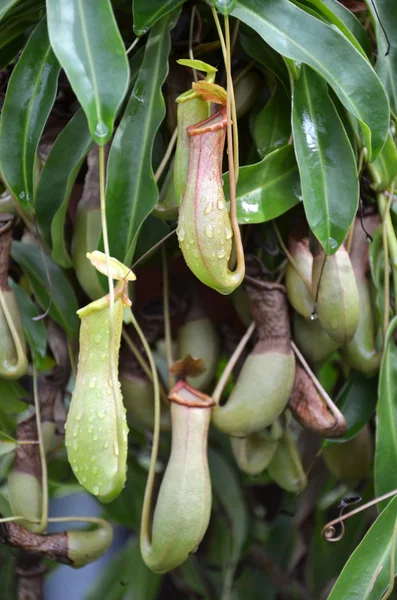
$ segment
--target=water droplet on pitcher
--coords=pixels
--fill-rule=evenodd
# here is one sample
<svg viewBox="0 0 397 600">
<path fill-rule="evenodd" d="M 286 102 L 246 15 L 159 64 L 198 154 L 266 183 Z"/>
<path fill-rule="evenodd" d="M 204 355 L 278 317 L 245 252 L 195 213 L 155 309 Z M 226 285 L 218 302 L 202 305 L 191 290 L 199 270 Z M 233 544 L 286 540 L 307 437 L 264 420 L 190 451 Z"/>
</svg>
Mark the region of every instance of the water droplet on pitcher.
<svg viewBox="0 0 397 600">
<path fill-rule="evenodd" d="M 113 449 L 115 456 L 119 456 L 119 447 L 117 442 L 115 440 L 113 444 Z"/>
<path fill-rule="evenodd" d="M 225 234 L 226 240 L 230 240 L 232 237 L 232 231 L 229 227 L 225 227 Z"/>
<path fill-rule="evenodd" d="M 93 491 L 94 495 L 98 496 L 99 494 L 99 488 L 98 486 L 94 486 Z"/>
<path fill-rule="evenodd" d="M 213 238 L 214 236 L 214 231 L 212 226 L 211 225 L 207 225 L 205 228 L 205 233 L 208 238 Z"/>
<path fill-rule="evenodd" d="M 98 416 L 102 421 L 105 417 L 105 411 L 102 409 L 98 410 L 97 413 Z"/>
<path fill-rule="evenodd" d="M 225 255 L 225 248 L 219 248 L 217 254 L 218 258 L 222 259 Z"/>
<path fill-rule="evenodd" d="M 185 238 L 185 231 L 183 227 L 180 227 L 178 231 L 178 238 L 180 242 L 183 242 Z"/>
<path fill-rule="evenodd" d="M 100 138 L 103 138 L 107 136 L 108 134 L 108 128 L 103 121 L 98 121 L 95 128 L 95 135 Z"/>
<path fill-rule="evenodd" d="M 208 202 L 204 210 L 204 215 L 207 215 L 211 213 L 213 207 L 212 202 L 211 200 L 210 202 Z"/>
<path fill-rule="evenodd" d="M 221 201 L 218 201 L 217 205 L 219 210 L 223 210 L 225 208 L 225 204 Z"/>
<path fill-rule="evenodd" d="M 82 409 L 80 409 L 76 415 L 76 420 L 79 421 L 82 419 L 83 415 L 84 414 Z"/>
<path fill-rule="evenodd" d="M 89 384 L 89 388 L 93 389 L 94 387 L 95 389 L 96 383 L 96 378 L 94 375 L 90 380 Z"/>
</svg>

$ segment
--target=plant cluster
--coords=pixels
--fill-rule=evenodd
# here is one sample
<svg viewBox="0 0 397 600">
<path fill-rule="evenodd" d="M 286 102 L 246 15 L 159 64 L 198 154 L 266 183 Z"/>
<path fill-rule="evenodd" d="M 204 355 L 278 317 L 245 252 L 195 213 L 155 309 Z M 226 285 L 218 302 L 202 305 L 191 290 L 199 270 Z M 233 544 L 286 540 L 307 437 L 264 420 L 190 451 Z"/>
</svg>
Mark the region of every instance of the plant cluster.
<svg viewBox="0 0 397 600">
<path fill-rule="evenodd" d="M 131 530 L 131 538 L 86 597 L 106 600 L 172 598 L 384 600 L 395 593 L 397 526 L 397 406 L 394 388 L 397 378 L 397 218 L 394 189 L 397 172 L 397 6 L 390 0 L 351 1 L 325 0 L 132 0 L 83 0 L 1 0 L 0 80 L 2 99 L 0 138 L 0 577 L 5 600 L 42 598 L 45 573 L 60 563 L 79 569 L 103 556 L 112 545 L 114 523 Z M 101 517 L 49 516 L 49 500 L 84 490 L 99 502 Z M 63 532 L 51 532 L 51 522 L 67 523 Z M 89 528 L 75 529 L 73 522 L 86 522 Z"/>
</svg>

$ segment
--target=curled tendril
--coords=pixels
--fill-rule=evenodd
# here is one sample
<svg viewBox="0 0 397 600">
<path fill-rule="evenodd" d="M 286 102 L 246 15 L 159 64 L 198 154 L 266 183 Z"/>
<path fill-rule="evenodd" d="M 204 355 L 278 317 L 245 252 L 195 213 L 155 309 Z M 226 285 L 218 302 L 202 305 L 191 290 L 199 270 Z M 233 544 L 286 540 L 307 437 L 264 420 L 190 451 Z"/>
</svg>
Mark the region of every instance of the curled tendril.
<svg viewBox="0 0 397 600">
<path fill-rule="evenodd" d="M 340 512 L 339 517 L 327 523 L 322 529 L 321 534 L 324 539 L 329 542 L 338 542 L 343 538 L 345 531 L 344 521 L 357 514 L 363 511 L 377 503 L 397 495 L 397 488 L 391 491 L 370 501 L 346 514 L 342 514 L 345 508 L 350 505 L 361 501 L 360 497 L 347 498 L 342 501 L 340 505 Z M 341 529 L 339 535 L 336 535 L 336 530 L 335 525 L 339 524 Z"/>
</svg>

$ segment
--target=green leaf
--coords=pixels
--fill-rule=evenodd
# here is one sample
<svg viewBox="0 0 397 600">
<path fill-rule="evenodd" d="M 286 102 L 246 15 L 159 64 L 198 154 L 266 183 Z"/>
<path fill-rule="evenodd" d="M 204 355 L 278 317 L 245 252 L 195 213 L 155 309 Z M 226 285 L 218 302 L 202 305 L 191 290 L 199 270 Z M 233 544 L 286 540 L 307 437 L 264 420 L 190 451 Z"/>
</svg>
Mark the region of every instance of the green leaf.
<svg viewBox="0 0 397 600">
<path fill-rule="evenodd" d="M 36 154 L 39 141 L 50 111 L 54 103 L 57 87 L 57 81 L 60 67 L 51 49 L 48 38 L 46 22 L 44 18 L 33 32 L 26 47 L 13 72 L 9 82 L 2 114 L 0 129 L 0 167 L 5 183 L 22 208 L 27 211 L 31 211 L 34 195 L 34 185 L 36 170 Z"/>
<path fill-rule="evenodd" d="M 348 28 L 354 36 L 368 56 L 372 56 L 372 46 L 371 41 L 365 29 L 357 17 L 347 8 L 337 0 L 322 0 L 322 4 L 328 7 Z M 314 0 L 314 1 L 319 5 L 319 0 Z"/>
<path fill-rule="evenodd" d="M 39 314 L 35 305 L 23 288 L 10 279 L 9 280 L 9 284 L 15 294 L 20 310 L 22 323 L 25 335 L 30 349 L 32 353 L 33 360 L 37 368 L 40 368 L 42 360 L 45 356 L 47 343 L 46 336 L 46 329 L 42 320 L 34 320 Z"/>
<path fill-rule="evenodd" d="M 24 411 L 27 407 L 26 403 L 20 400 L 28 398 L 28 392 L 16 381 L 8 380 L 0 378 L 0 411 L 5 411 L 8 413 L 19 413 Z"/>
<path fill-rule="evenodd" d="M 43 264 L 43 255 L 38 247 L 17 241 L 13 241 L 11 252 L 12 258 L 18 263 L 28 279 L 35 297 L 42 308 L 46 311 L 50 305 L 49 314 L 64 330 L 70 338 L 76 337 L 79 329 L 79 320 L 76 312 L 79 307 L 72 286 L 61 268 L 56 265 L 48 256 L 45 256 L 46 265 Z M 51 286 L 51 295 L 48 289 L 48 283 L 46 269 L 48 269 Z M 49 301 L 52 295 L 51 307 Z"/>
<path fill-rule="evenodd" d="M 303 199 L 306 215 L 310 228 L 319 240 L 327 254 L 333 254 L 344 240 L 357 211 L 359 192 L 359 185 L 355 157 L 345 130 L 333 103 L 328 94 L 328 89 L 324 80 L 308 67 L 302 65 L 299 78 L 295 85 L 292 121 L 296 154 L 301 177 Z"/>
<path fill-rule="evenodd" d="M 37 187 L 34 205 L 38 226 L 46 244 L 52 251 L 51 256 L 55 262 L 67 268 L 72 266 L 71 260 L 65 245 L 64 224 L 68 203 L 77 175 L 86 156 L 94 144 L 89 131 L 86 117 L 84 112 L 81 108 L 73 117 L 59 135 L 54 144 L 43 167 Z"/>
<path fill-rule="evenodd" d="M 154 178 L 152 166 L 152 154 L 155 135 L 165 115 L 165 104 L 161 91 L 161 87 L 168 73 L 168 57 L 170 50 L 170 31 L 175 24 L 177 15 L 173 13 L 166 16 L 153 27 L 149 36 L 142 65 L 123 117 L 115 135 L 109 155 L 106 197 L 107 210 L 106 212 L 109 238 L 110 254 L 126 264 L 131 262 L 138 232 L 143 222 L 155 205 L 159 196 L 158 188 Z"/>
<path fill-rule="evenodd" d="M 273 219 L 284 213 L 299 202 L 301 198 L 299 173 L 292 145 L 287 145 L 266 156 L 261 162 L 243 167 L 239 170 L 239 178 L 237 188 L 237 215 L 239 223 L 243 224 L 254 223 L 259 223 Z M 229 194 L 229 176 L 225 173 L 224 178 L 225 185 L 224 190 L 227 198 Z"/>
<path fill-rule="evenodd" d="M 151 215 L 149 215 L 145 220 L 138 234 L 136 248 L 134 255 L 134 261 L 136 261 L 152 248 L 170 232 L 169 226 L 163 221 Z"/>
<path fill-rule="evenodd" d="M 374 168 L 377 170 L 380 181 L 377 185 L 377 190 L 384 191 L 388 189 L 397 176 L 397 149 L 390 132 L 389 134 L 386 143 L 381 152 L 373 164 Z"/>
<path fill-rule="evenodd" d="M 291 124 L 290 120 L 291 110 L 291 103 L 283 88 L 278 85 L 275 88 L 270 99 L 265 106 L 256 117 L 253 129 L 253 135 L 259 156 L 263 158 L 268 154 L 277 149 L 287 144 L 291 134 Z"/>
<path fill-rule="evenodd" d="M 377 377 L 373 378 L 367 378 L 363 374 L 353 371 L 349 378 L 341 390 L 336 400 L 336 404 L 343 414 L 346 420 L 347 426 L 347 431 L 341 438 L 328 439 L 324 441 L 323 447 L 347 441 L 355 437 L 363 428 L 373 415 L 376 409 L 377 397 Z"/>
<path fill-rule="evenodd" d="M 134 31 L 137 36 L 142 36 L 158 21 L 163 17 L 182 5 L 185 0 L 133 0 L 133 25 Z"/>
<path fill-rule="evenodd" d="M 209 452 L 209 464 L 213 491 L 221 503 L 228 519 L 230 528 L 232 535 L 232 551 L 225 569 L 224 586 L 224 594 L 226 597 L 226 589 L 231 590 L 235 571 L 248 533 L 248 516 L 245 505 L 240 482 L 233 469 L 228 462 L 220 452 L 210 449 Z"/>
<path fill-rule="evenodd" d="M 323 508 L 321 500 L 315 509 L 314 530 L 311 536 L 310 546 L 308 560 L 308 579 L 313 598 L 319 598 L 324 597 L 322 593 L 327 586 L 329 581 L 338 576 L 342 570 L 345 564 L 361 539 L 366 528 L 369 517 L 368 513 L 364 511 L 348 519 L 348 525 L 342 538 L 337 544 L 327 542 L 323 537 L 321 533 L 328 519 L 328 512 Z M 372 499 L 369 494 L 372 490 L 372 486 L 368 486 L 363 495 L 363 503 Z M 334 480 L 329 479 L 325 492 L 336 489 Z"/>
<path fill-rule="evenodd" d="M 265 3 L 261 0 L 244 0 L 244 2 L 239 1 L 233 15 L 254 29 L 277 51 L 289 58 L 309 65 L 321 74 L 332 87 L 343 104 L 360 122 L 370 161 L 375 159 L 386 141 L 389 123 L 389 109 L 386 95 L 382 85 L 370 64 L 347 39 L 331 26 L 324 23 L 295 6 L 287 0 L 269 0 Z"/>
<path fill-rule="evenodd" d="M 397 487 L 397 474 L 396 470 L 397 458 L 397 400 L 396 396 L 397 376 L 397 347 L 392 336 L 397 326 L 397 316 L 391 322 L 387 331 L 379 379 L 379 397 L 377 409 L 376 447 L 374 476 L 375 474 L 375 491 L 377 496 L 382 495 Z M 381 506 L 384 508 L 388 501 L 384 501 Z"/>
<path fill-rule="evenodd" d="M 142 600 L 154 600 L 157 598 L 162 577 L 149 570 L 144 563 L 141 557 L 138 540 L 133 538 L 127 544 L 104 570 L 102 574 L 97 578 L 93 586 L 85 596 L 84 600 L 122 600 L 122 599 L 129 600 L 137 599 Z"/>
<path fill-rule="evenodd" d="M 115 20 L 110 0 L 47 0 L 47 15 L 49 34 L 53 49 L 66 74 L 75 93 L 86 114 L 93 140 L 100 145 L 104 145 L 112 135 L 115 117 L 127 90 L 129 75 L 129 68 L 124 45 Z"/>
<path fill-rule="evenodd" d="M 389 99 L 391 111 L 396 119 L 397 117 L 397 3 L 389 0 L 366 0 L 369 9 L 372 13 L 376 33 L 377 49 L 377 56 L 376 71 L 387 93 Z M 390 52 L 386 55 L 388 48 L 387 40 L 390 42 Z M 381 25 L 381 22 L 387 34 L 387 39 Z M 374 6 L 376 7 L 378 15 L 375 14 Z"/>
<path fill-rule="evenodd" d="M 275 75 L 282 84 L 287 94 L 290 94 L 290 84 L 288 71 L 285 63 L 279 53 L 274 51 L 272 47 L 265 43 L 261 37 L 250 28 L 241 23 L 239 30 L 239 33 L 242 46 L 246 53 L 266 69 Z"/>
<path fill-rule="evenodd" d="M 358 40 L 351 30 L 351 25 L 357 33 L 370 51 L 371 49 L 370 41 L 364 29 L 352 13 L 336 0 L 328 0 L 326 3 L 321 0 L 291 0 L 298 6 L 304 10 L 309 7 L 309 14 L 312 14 L 310 9 L 313 9 L 314 16 L 318 16 L 327 22 L 336 26 L 364 57 L 366 57 L 366 53 Z M 335 6 L 336 5 L 340 6 L 342 10 Z M 347 12 L 350 17 L 345 16 Z"/>
<path fill-rule="evenodd" d="M 397 515 L 397 497 L 395 497 L 380 515 L 351 556 L 330 594 L 327 600 L 380 600 L 384 594 L 390 581 L 391 553 L 396 551 L 396 545 L 393 536 Z M 395 561 L 394 576 L 397 573 L 396 567 L 397 561 Z"/>
<path fill-rule="evenodd" d="M 0 19 L 1 19 L 5 16 L 7 12 L 11 10 L 13 6 L 19 2 L 19 0 L 0 0 Z"/>
</svg>

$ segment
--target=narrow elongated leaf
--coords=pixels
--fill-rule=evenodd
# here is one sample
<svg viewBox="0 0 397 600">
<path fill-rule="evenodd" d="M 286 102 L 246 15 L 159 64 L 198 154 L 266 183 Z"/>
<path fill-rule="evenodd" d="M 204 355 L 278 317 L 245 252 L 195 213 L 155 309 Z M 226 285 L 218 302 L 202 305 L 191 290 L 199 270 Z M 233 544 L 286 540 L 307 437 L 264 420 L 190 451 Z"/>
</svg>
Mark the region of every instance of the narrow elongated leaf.
<svg viewBox="0 0 397 600">
<path fill-rule="evenodd" d="M 96 143 L 103 146 L 112 136 L 115 116 L 127 90 L 129 75 L 128 63 L 123 42 L 116 24 L 110 0 L 47 0 L 47 15 L 49 34 L 52 47 L 68 78 L 74 91 L 86 114 L 91 134 Z"/>
<path fill-rule="evenodd" d="M 345 22 L 345 20 L 342 20 L 336 11 L 333 11 L 329 4 L 325 3 L 321 0 L 292 0 L 294 4 L 313 15 L 322 18 L 327 23 L 334 24 L 365 58 L 366 54 L 355 36 Z M 368 46 L 369 38 L 366 36 L 364 28 L 361 29 L 364 34 L 364 39 L 366 38 Z M 351 15 L 354 20 L 354 16 L 348 9 L 344 9 Z M 350 19 L 349 24 L 352 23 Z M 339 4 L 336 0 L 335 3 Z"/>
<path fill-rule="evenodd" d="M 19 0 L 1 0 L 0 3 L 0 19 L 2 19 L 7 13 L 7 12 L 11 10 L 13 6 L 19 2 Z"/>
<path fill-rule="evenodd" d="M 69 199 L 74 183 L 83 161 L 94 143 L 89 132 L 87 120 L 84 112 L 81 108 L 73 117 L 59 135 L 52 148 L 41 173 L 37 188 L 34 206 L 37 220 L 41 233 L 47 245 L 52 251 L 52 259 L 63 267 L 71 267 L 71 260 L 65 246 L 64 233 L 64 221 Z"/>
<path fill-rule="evenodd" d="M 377 190 L 384 191 L 388 189 L 397 176 L 397 149 L 390 132 L 389 134 L 386 143 L 378 157 L 373 164 L 374 168 L 377 170 L 380 181 L 377 184 Z"/>
<path fill-rule="evenodd" d="M 141 557 L 138 539 L 131 539 L 116 556 L 110 564 L 106 566 L 102 573 L 95 581 L 93 586 L 85 596 L 85 600 L 97 600 L 99 597 L 102 600 L 154 600 L 158 597 L 159 587 L 162 580 L 161 576 L 149 570 L 144 563 Z M 135 565 L 133 575 L 131 572 L 131 565 Z"/>
<path fill-rule="evenodd" d="M 0 411 L 4 411 L 8 413 L 18 413 L 26 410 L 26 404 L 22 399 L 28 399 L 29 393 L 16 381 L 0 378 Z M 1 434 L 0 439 L 1 441 Z"/>
<path fill-rule="evenodd" d="M 343 537 L 336 545 L 328 542 L 322 537 L 321 532 L 326 524 L 328 515 L 320 502 L 315 511 L 315 528 L 311 537 L 308 564 L 308 579 L 313 598 L 321 598 L 324 589 L 330 580 L 338 577 L 347 561 L 361 539 L 368 523 L 369 514 L 364 511 L 350 518 Z M 367 491 L 362 501 L 368 501 L 372 499 Z M 334 482 L 329 482 L 328 486 L 331 484 L 334 488 Z"/>
<path fill-rule="evenodd" d="M 291 103 L 284 90 L 281 86 L 277 86 L 274 91 L 270 99 L 265 106 L 256 117 L 253 129 L 253 135 L 259 156 L 262 158 L 273 151 L 287 144 L 291 134 L 291 124 L 290 120 L 291 110 Z"/>
<path fill-rule="evenodd" d="M 33 320 L 39 315 L 37 308 L 23 288 L 10 279 L 9 280 L 9 284 L 14 292 L 20 309 L 22 324 L 29 347 L 32 353 L 34 364 L 39 368 L 42 360 L 45 356 L 47 343 L 46 336 L 46 329 L 42 320 Z"/>
<path fill-rule="evenodd" d="M 343 414 L 346 420 L 347 426 L 347 430 L 345 434 L 339 438 L 328 439 L 323 441 L 323 447 L 347 441 L 355 437 L 372 417 L 375 411 L 378 396 L 377 389 L 377 377 L 373 378 L 369 378 L 358 372 L 353 372 L 341 390 L 336 399 L 336 404 Z"/>
<path fill-rule="evenodd" d="M 276 218 L 297 204 L 301 199 L 299 173 L 292 145 L 287 145 L 267 155 L 261 162 L 240 168 L 237 190 L 237 215 L 239 223 L 243 224 L 264 222 Z M 227 198 L 229 194 L 229 175 L 224 174 L 224 190 Z"/>
<path fill-rule="evenodd" d="M 57 138 L 52 148 L 41 173 L 37 187 L 34 205 L 37 220 L 41 233 L 46 244 L 52 251 L 51 255 L 54 261 L 66 268 L 71 267 L 71 260 L 65 245 L 64 232 L 64 225 L 68 203 L 75 181 L 81 166 L 94 143 L 89 132 L 88 123 L 84 112 L 81 108 L 72 118 Z M 131 76 L 130 86 L 137 76 L 143 53 L 139 50 L 130 60 Z"/>
<path fill-rule="evenodd" d="M 134 31 L 137 36 L 141 36 L 147 32 L 154 24 L 167 14 L 171 12 L 183 4 L 184 0 L 133 0 L 133 25 Z"/>
<path fill-rule="evenodd" d="M 56 93 L 58 76 L 60 68 L 49 43 L 46 22 L 44 18 L 35 29 L 10 79 L 2 114 L 0 129 L 0 168 L 6 185 L 24 210 L 31 211 L 34 195 L 34 182 L 36 163 L 36 154 L 39 141 L 50 111 L 54 103 Z"/>
<path fill-rule="evenodd" d="M 397 487 L 397 473 L 396 469 L 397 459 L 397 400 L 396 396 L 397 378 L 397 348 L 392 336 L 397 326 L 397 317 L 395 317 L 390 324 L 387 332 L 379 379 L 379 397 L 377 409 L 377 419 L 375 465 L 375 489 L 376 495 L 381 495 Z M 382 506 L 384 507 L 388 501 L 385 501 Z"/>
<path fill-rule="evenodd" d="M 309 68 L 303 65 L 298 80 L 295 85 L 292 120 L 296 155 L 301 177 L 303 198 L 306 214 L 310 227 L 328 254 L 334 253 L 346 237 L 357 210 L 359 191 L 358 177 L 354 154 L 341 120 L 329 96 L 325 81 Z"/>
<path fill-rule="evenodd" d="M 337 0 L 321 0 L 322 4 L 328 7 L 346 25 L 358 41 L 365 52 L 369 57 L 372 53 L 372 46 L 371 41 L 365 29 L 357 17 L 347 8 Z M 319 0 L 313 0 L 318 4 L 319 4 Z"/>
<path fill-rule="evenodd" d="M 246 53 L 254 59 L 267 70 L 270 70 L 279 80 L 282 84 L 287 94 L 290 94 L 290 85 L 288 71 L 285 62 L 278 52 L 275 52 L 271 46 L 265 43 L 261 37 L 250 28 L 241 23 L 240 30 L 240 38 L 242 46 Z"/>
<path fill-rule="evenodd" d="M 158 200 L 159 192 L 153 175 L 152 162 L 153 141 L 157 131 L 165 115 L 165 103 L 160 89 L 168 73 L 168 57 L 170 49 L 170 32 L 176 21 L 176 13 L 171 13 L 155 24 L 150 33 L 142 65 L 123 117 L 115 135 L 109 155 L 106 196 L 108 232 L 111 255 L 127 264 L 131 263 L 137 234 L 142 223 L 151 211 Z"/>
<path fill-rule="evenodd" d="M 76 313 L 79 307 L 72 286 L 62 270 L 47 256 L 45 256 L 46 264 L 46 268 L 43 263 L 43 259 L 39 248 L 35 246 L 22 243 L 18 241 L 14 241 L 12 245 L 11 254 L 12 258 L 18 263 L 27 277 L 32 289 L 33 293 L 41 307 L 46 310 L 50 307 L 49 312 L 50 316 L 62 327 L 70 338 L 74 338 L 77 334 L 79 326 L 79 320 Z M 51 284 L 51 293 L 49 293 L 46 269 L 47 267 Z M 51 294 L 52 294 L 52 301 L 50 306 L 50 302 Z"/>
<path fill-rule="evenodd" d="M 372 526 L 362 541 L 351 556 L 330 594 L 327 600 L 380 600 L 384 594 L 390 581 L 390 572 L 392 548 L 396 553 L 396 546 L 393 534 L 397 516 L 397 497 L 394 497 Z M 395 561 L 394 575 L 397 575 L 397 561 Z"/>
<path fill-rule="evenodd" d="M 386 90 L 389 99 L 391 111 L 396 118 L 397 116 L 397 3 L 389 0 L 366 0 L 369 9 L 372 13 L 375 26 L 378 55 L 376 66 L 376 70 Z M 380 23 L 381 23 L 387 34 L 387 40 L 383 30 Z M 390 51 L 387 55 L 388 47 L 388 42 L 390 42 Z M 377 16 L 374 10 L 374 4 L 378 14 Z"/>
<path fill-rule="evenodd" d="M 232 14 L 254 29 L 276 50 L 286 57 L 309 65 L 321 74 L 331 86 L 344 105 L 360 122 L 369 156 L 369 160 L 376 158 L 386 140 L 389 122 L 389 109 L 386 95 L 382 85 L 370 64 L 345 37 L 331 26 L 324 23 L 285 0 L 245 0 L 238 2 Z"/>
<path fill-rule="evenodd" d="M 215 493 L 222 505 L 227 517 L 230 527 L 232 538 L 230 553 L 227 551 L 227 561 L 224 567 L 223 596 L 226 596 L 231 588 L 235 572 L 248 531 L 248 516 L 245 505 L 240 483 L 234 471 L 220 452 L 210 449 L 209 454 L 209 463 L 213 488 Z"/>
</svg>

